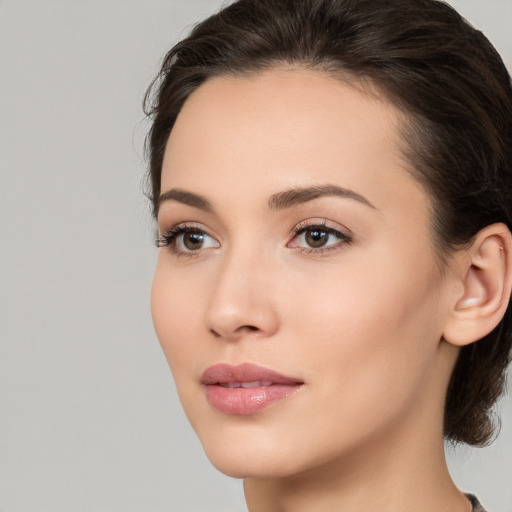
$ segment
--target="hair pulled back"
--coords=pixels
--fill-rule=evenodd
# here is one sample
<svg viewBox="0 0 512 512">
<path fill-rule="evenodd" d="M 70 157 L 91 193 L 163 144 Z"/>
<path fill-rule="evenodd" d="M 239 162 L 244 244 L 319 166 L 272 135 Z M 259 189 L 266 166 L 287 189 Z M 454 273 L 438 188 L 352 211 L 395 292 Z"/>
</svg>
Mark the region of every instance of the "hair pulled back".
<svg viewBox="0 0 512 512">
<path fill-rule="evenodd" d="M 161 182 L 161 170 L 166 142 L 182 106 L 190 94 L 209 78 L 220 75 L 246 75 L 284 64 L 297 65 L 370 84 L 406 114 L 407 122 L 402 135 L 406 143 L 406 154 L 416 179 L 420 181 L 432 197 L 434 208 L 432 219 L 436 249 L 442 258 L 449 257 L 450 252 L 470 243 L 477 232 L 489 224 L 502 221 L 512 230 L 512 89 L 510 77 L 500 57 L 489 41 L 448 5 L 438 0 L 245 0 L 238 0 L 194 27 L 190 35 L 173 47 L 165 57 L 160 72 L 148 90 L 144 108 L 153 121 L 147 141 L 153 213 L 157 213 Z M 488 443 L 493 436 L 492 408 L 503 391 L 512 345 L 512 313 L 510 303 L 505 316 L 495 330 L 479 341 L 462 348 L 450 382 L 445 405 L 445 438 L 478 446 Z"/>
</svg>

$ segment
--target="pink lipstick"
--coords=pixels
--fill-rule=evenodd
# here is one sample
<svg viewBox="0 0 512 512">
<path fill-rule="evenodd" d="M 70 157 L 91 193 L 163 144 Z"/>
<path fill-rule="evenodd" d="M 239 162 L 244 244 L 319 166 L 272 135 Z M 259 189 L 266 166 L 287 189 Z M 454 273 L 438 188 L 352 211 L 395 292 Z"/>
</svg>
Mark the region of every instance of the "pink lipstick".
<svg viewBox="0 0 512 512">
<path fill-rule="evenodd" d="M 247 363 L 239 365 L 219 364 L 210 367 L 202 374 L 201 383 L 205 386 L 207 399 L 211 406 L 223 413 L 237 415 L 248 415 L 253 414 L 277 402 L 294 394 L 303 386 L 304 382 L 294 378 L 285 376 L 270 369 Z"/>
</svg>

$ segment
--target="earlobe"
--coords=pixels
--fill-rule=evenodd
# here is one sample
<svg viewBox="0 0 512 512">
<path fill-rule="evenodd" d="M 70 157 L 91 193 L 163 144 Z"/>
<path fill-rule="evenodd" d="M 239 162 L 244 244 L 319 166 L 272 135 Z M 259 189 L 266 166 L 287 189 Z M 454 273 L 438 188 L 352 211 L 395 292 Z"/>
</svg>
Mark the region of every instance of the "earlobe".
<svg viewBox="0 0 512 512">
<path fill-rule="evenodd" d="M 471 247 L 463 250 L 465 254 L 460 260 L 464 262 L 459 270 L 463 293 L 457 297 L 449 316 L 443 335 L 444 340 L 460 347 L 476 341 L 487 335 L 499 324 L 509 304 L 512 285 L 512 235 L 504 224 L 499 223 L 488 226 L 478 233 Z"/>
</svg>

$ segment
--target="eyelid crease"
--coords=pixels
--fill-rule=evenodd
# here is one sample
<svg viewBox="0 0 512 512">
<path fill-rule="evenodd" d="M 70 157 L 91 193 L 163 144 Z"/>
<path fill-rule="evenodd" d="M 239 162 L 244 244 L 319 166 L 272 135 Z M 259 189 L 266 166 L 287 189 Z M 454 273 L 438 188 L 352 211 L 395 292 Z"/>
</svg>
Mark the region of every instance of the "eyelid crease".
<svg viewBox="0 0 512 512">
<path fill-rule="evenodd" d="M 291 234 L 297 234 L 306 230 L 315 228 L 319 228 L 335 234 L 339 234 L 348 238 L 353 238 L 353 235 L 350 229 L 335 222 L 331 222 L 327 220 L 317 220 L 313 218 L 311 219 L 307 219 L 297 224 L 292 230 Z"/>
</svg>

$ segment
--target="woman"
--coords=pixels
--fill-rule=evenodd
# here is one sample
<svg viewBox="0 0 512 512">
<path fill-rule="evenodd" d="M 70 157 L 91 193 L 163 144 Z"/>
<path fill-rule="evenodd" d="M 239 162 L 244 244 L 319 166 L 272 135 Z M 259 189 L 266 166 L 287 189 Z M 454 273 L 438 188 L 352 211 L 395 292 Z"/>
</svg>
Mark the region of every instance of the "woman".
<svg viewBox="0 0 512 512">
<path fill-rule="evenodd" d="M 152 311 L 156 332 L 172 370 L 184 409 L 212 463 L 225 474 L 242 478 L 249 511 L 483 511 L 475 497 L 460 493 L 450 478 L 444 458 L 443 439 L 481 446 L 494 435 L 489 412 L 502 392 L 512 342 L 510 296 L 512 285 L 512 92 L 509 75 L 492 45 L 446 4 L 432 0 L 239 0 L 200 24 L 168 54 L 149 94 L 147 108 L 154 121 L 149 138 L 151 193 L 160 249 L 152 293 Z"/>
</svg>

